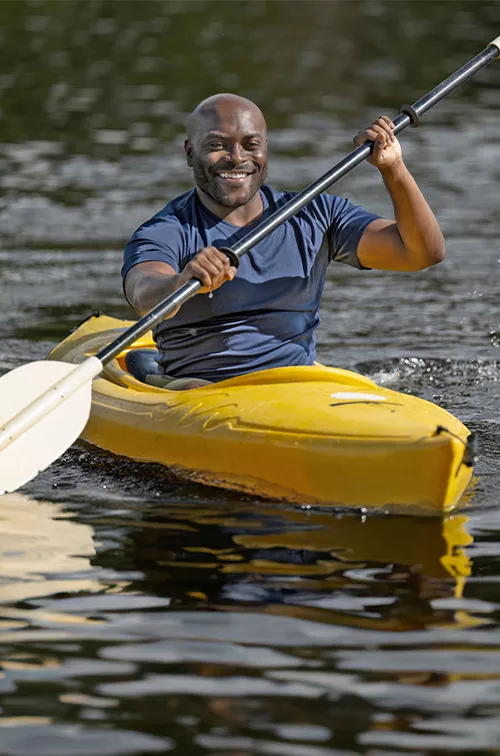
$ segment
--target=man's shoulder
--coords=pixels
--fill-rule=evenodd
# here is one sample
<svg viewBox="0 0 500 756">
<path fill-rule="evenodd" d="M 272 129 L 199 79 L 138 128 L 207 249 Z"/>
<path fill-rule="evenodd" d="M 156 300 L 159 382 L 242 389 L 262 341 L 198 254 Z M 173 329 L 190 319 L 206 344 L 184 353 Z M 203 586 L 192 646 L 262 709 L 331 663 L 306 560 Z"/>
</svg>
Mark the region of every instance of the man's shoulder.
<svg viewBox="0 0 500 756">
<path fill-rule="evenodd" d="M 138 227 L 131 237 L 131 241 L 144 238 L 160 240 L 166 236 L 181 234 L 186 227 L 193 224 L 196 214 L 194 206 L 195 198 L 195 190 L 192 189 L 174 198 L 166 205 Z"/>
<path fill-rule="evenodd" d="M 191 189 L 186 192 L 174 198 L 151 218 L 149 222 L 154 222 L 169 221 L 178 222 L 182 224 L 190 221 L 195 214 L 195 209 L 196 193 L 195 189 Z"/>
</svg>

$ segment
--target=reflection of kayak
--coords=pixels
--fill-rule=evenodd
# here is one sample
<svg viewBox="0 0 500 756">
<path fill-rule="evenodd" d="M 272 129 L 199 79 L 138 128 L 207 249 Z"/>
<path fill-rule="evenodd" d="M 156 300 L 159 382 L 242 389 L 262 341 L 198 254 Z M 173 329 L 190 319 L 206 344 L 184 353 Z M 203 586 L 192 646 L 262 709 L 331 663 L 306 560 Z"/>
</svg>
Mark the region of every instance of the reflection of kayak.
<svg viewBox="0 0 500 756">
<path fill-rule="evenodd" d="M 303 512 L 275 511 L 272 532 L 266 532 L 265 524 L 256 529 L 254 521 L 245 530 L 245 522 L 232 527 L 236 532 L 232 539 L 241 547 L 260 551 L 278 549 L 300 552 L 325 552 L 320 562 L 323 569 L 330 563 L 338 573 L 339 562 L 354 567 L 364 563 L 377 564 L 382 568 L 390 564 L 400 571 L 405 568 L 427 578 L 446 579 L 453 578 L 455 585 L 454 596 L 461 595 L 464 581 L 470 575 L 471 565 L 465 547 L 470 546 L 473 540 L 466 527 L 469 518 L 463 514 L 453 514 L 443 518 L 429 517 L 413 518 L 372 516 L 365 522 L 358 517 L 346 514 L 339 518 L 326 514 L 315 512 L 307 527 L 303 527 Z M 227 570 L 237 572 L 240 564 L 229 564 Z M 282 527 L 276 528 L 276 522 L 284 522 Z"/>
<path fill-rule="evenodd" d="M 266 518 L 245 521 L 241 517 L 230 523 L 234 541 L 246 558 L 246 562 L 222 561 L 219 570 L 233 579 L 224 594 L 226 602 L 232 591 L 238 599 L 242 594 L 240 586 L 259 585 L 259 613 L 291 618 L 353 629 L 352 644 L 366 648 L 367 638 L 356 634 L 359 630 L 397 633 L 434 628 L 466 629 L 490 624 L 492 619 L 469 612 L 466 603 L 461 601 L 466 583 L 472 569 L 472 563 L 466 549 L 474 542 L 467 529 L 468 516 L 456 514 L 440 518 L 432 517 L 409 518 L 372 516 L 366 519 L 346 514 L 339 518 L 316 512 L 308 519 L 309 528 L 304 528 L 304 513 L 282 510 L 265 511 Z M 171 578 L 181 585 L 184 562 L 165 562 L 173 571 Z M 371 637 L 368 642 L 389 646 L 398 641 L 393 638 Z M 287 601 L 276 601 L 276 576 Z M 222 555 L 227 559 L 231 554 L 227 548 Z M 227 604 L 222 603 L 216 607 L 225 611 Z M 254 611 L 242 605 L 238 611 Z M 271 596 L 266 601 L 266 586 Z M 202 521 L 211 521 L 206 513 Z M 303 564 L 296 558 L 303 554 Z M 256 584 L 255 575 L 261 576 Z"/>
<path fill-rule="evenodd" d="M 117 454 L 141 460 L 161 463 L 192 480 L 300 503 L 393 509 L 397 511 L 448 511 L 457 504 L 471 476 L 472 453 L 468 429 L 448 412 L 424 400 L 379 387 L 369 379 L 349 371 L 318 366 L 281 368 L 253 373 L 190 391 L 171 391 L 145 384 L 125 370 L 125 353 L 107 365 L 102 375 L 94 381 L 91 417 L 82 435 L 86 441 Z M 103 316 L 89 318 L 51 353 L 50 358 L 77 363 L 115 338 L 130 323 Z M 133 349 L 154 347 L 150 335 L 137 341 Z"/>
<path fill-rule="evenodd" d="M 360 516 L 346 512 L 334 515 L 324 508 L 305 512 L 292 507 L 263 502 L 257 507 L 231 496 L 231 503 L 213 505 L 208 502 L 171 502 L 163 514 L 160 506 L 144 513 L 142 527 L 138 521 L 129 538 L 131 562 L 150 576 L 152 590 L 167 591 L 169 596 L 185 593 L 187 602 L 200 599 L 213 610 L 228 612 L 235 601 L 237 608 L 231 622 L 242 612 L 254 613 L 257 602 L 260 626 L 268 614 L 314 622 L 319 634 L 322 626 L 335 625 L 375 631 L 403 631 L 428 627 L 470 627 L 488 623 L 488 618 L 470 615 L 466 601 L 462 603 L 463 590 L 473 566 L 467 551 L 473 540 L 467 529 L 468 518 L 462 513 L 442 517 Z M 168 576 L 160 589 L 155 574 L 157 554 Z M 362 647 L 366 646 L 366 638 L 358 638 Z"/>
<path fill-rule="evenodd" d="M 187 504 L 170 503 L 167 514 L 170 536 L 166 536 L 164 519 L 155 513 L 148 520 L 146 542 L 138 548 L 140 552 L 167 553 L 175 556 L 168 566 L 178 570 L 178 582 L 183 583 L 181 576 L 185 568 L 193 569 L 193 562 L 199 562 L 200 553 L 206 554 L 212 568 L 219 573 L 256 575 L 286 575 L 293 578 L 342 574 L 343 568 L 356 569 L 368 565 L 382 570 L 390 567 L 419 574 L 427 579 L 447 580 L 455 583 L 452 595 L 461 596 L 466 578 L 471 575 L 471 561 L 466 550 L 474 541 L 467 528 L 468 518 L 464 513 L 453 513 L 444 517 L 360 516 L 356 513 L 345 512 L 334 515 L 323 508 L 305 512 L 296 508 L 264 502 L 249 515 L 248 502 L 235 503 L 229 507 L 213 506 L 204 502 L 195 506 L 190 500 Z M 190 532 L 181 539 L 173 523 L 189 524 Z M 217 527 L 217 548 L 209 548 L 213 538 L 210 527 Z M 207 563 L 202 561 L 200 569 L 207 570 Z M 158 533 L 157 539 L 151 535 L 151 529 Z"/>
</svg>

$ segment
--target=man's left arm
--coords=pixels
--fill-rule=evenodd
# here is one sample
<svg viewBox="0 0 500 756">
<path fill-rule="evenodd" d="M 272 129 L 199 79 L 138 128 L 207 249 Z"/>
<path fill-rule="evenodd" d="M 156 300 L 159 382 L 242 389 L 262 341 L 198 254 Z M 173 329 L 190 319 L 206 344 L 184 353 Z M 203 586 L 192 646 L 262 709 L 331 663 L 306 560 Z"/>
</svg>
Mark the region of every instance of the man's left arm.
<svg viewBox="0 0 500 756">
<path fill-rule="evenodd" d="M 358 259 L 362 266 L 367 268 L 400 271 L 416 271 L 424 269 L 440 262 L 445 259 L 445 245 L 443 236 L 434 214 L 422 194 L 416 182 L 404 164 L 401 147 L 393 132 L 394 125 L 390 119 L 383 116 L 355 137 L 354 143 L 358 146 L 370 139 L 375 144 L 369 162 L 378 168 L 393 203 L 395 215 L 395 221 L 380 218 L 372 221 L 365 230 L 358 244 Z"/>
</svg>

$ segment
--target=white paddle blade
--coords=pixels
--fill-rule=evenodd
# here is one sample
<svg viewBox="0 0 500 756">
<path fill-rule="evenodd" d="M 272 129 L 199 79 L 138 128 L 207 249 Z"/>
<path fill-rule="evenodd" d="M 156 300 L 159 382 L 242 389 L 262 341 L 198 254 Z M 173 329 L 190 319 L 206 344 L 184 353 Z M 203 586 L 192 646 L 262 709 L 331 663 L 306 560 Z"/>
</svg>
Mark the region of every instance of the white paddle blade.
<svg viewBox="0 0 500 756">
<path fill-rule="evenodd" d="M 60 456 L 78 437 L 85 426 L 90 412 L 91 396 L 91 379 L 101 371 L 103 365 L 95 358 L 90 358 L 79 366 L 53 361 L 35 362 L 24 365 L 0 377 L 0 494 L 13 491 L 28 482 Z"/>
</svg>

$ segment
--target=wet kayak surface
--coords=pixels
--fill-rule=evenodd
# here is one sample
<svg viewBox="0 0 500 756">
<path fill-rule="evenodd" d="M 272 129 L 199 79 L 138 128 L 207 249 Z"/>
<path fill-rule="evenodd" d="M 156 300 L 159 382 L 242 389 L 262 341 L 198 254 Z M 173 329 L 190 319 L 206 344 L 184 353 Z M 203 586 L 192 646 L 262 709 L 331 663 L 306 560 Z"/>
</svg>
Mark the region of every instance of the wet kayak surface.
<svg viewBox="0 0 500 756">
<path fill-rule="evenodd" d="M 0 750 L 5 756 L 170 753 L 184 756 L 425 753 L 495 753 L 500 739 L 498 638 L 500 526 L 499 512 L 500 239 L 498 118 L 500 66 L 493 64 L 424 117 L 420 130 L 409 130 L 401 137 L 405 159 L 443 226 L 448 259 L 434 269 L 411 275 L 356 271 L 337 264 L 329 269 L 318 336 L 318 357 L 323 363 L 358 371 L 386 387 L 432 400 L 454 414 L 479 436 L 479 460 L 461 510 L 447 518 L 381 516 L 287 505 L 183 482 L 159 466 L 134 463 L 78 444 L 23 490 L 0 498 L 1 703 Z M 402 103 L 414 101 L 484 47 L 500 30 L 500 7 L 494 2 L 391 3 L 387 2 L 178 3 L 145 1 L 138 3 L 0 3 L 0 28 L 4 57 L 0 153 L 0 291 L 0 373 L 45 355 L 94 309 L 123 319 L 133 316 L 121 293 L 120 269 L 123 245 L 136 226 L 191 184 L 182 153 L 184 117 L 200 99 L 217 91 L 236 91 L 256 100 L 269 120 L 270 182 L 283 189 L 300 190 L 350 150 L 352 134 L 381 113 L 394 115 Z M 334 190 L 384 216 L 393 212 L 376 170 L 363 164 Z"/>
</svg>

